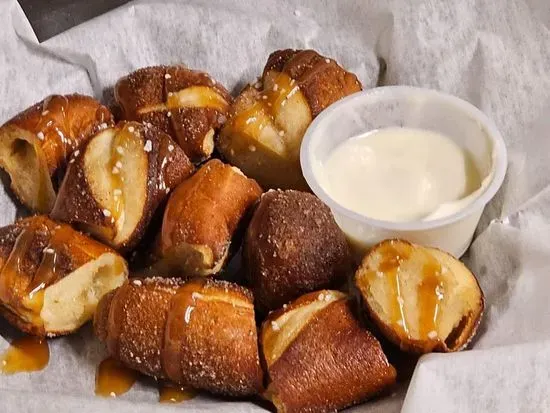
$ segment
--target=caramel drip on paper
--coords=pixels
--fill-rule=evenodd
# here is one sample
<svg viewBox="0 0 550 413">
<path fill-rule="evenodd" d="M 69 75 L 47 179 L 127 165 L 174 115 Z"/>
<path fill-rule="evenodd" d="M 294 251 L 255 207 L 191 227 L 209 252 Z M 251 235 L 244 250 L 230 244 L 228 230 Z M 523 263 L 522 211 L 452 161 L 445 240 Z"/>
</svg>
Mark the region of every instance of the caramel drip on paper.
<svg viewBox="0 0 550 413">
<path fill-rule="evenodd" d="M 9 347 L 1 356 L 1 369 L 3 374 L 13 374 L 23 372 L 28 372 L 39 371 L 45 368 L 49 361 L 49 349 L 47 341 L 45 339 L 32 336 L 26 336 L 12 341 Z"/>
<path fill-rule="evenodd" d="M 171 383 L 166 382 L 159 384 L 159 402 L 162 403 L 181 403 L 181 402 L 193 399 L 197 395 L 198 391 L 194 389 L 182 387 L 175 385 Z"/>
<path fill-rule="evenodd" d="M 95 394 L 99 396 L 108 397 L 116 397 L 129 391 L 136 381 L 138 376 L 137 372 L 124 366 L 118 361 L 112 358 L 107 358 L 100 363 L 97 369 L 96 374 Z"/>
</svg>

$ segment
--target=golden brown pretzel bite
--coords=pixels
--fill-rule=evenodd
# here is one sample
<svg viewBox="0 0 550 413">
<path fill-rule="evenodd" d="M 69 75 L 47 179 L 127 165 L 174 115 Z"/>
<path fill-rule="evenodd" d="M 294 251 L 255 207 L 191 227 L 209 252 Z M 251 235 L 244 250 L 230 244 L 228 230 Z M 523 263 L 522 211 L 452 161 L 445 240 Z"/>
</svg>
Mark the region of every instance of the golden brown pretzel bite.
<svg viewBox="0 0 550 413">
<path fill-rule="evenodd" d="M 135 122 L 121 122 L 114 127 L 106 129 L 89 140 L 71 159 L 51 215 L 55 219 L 78 225 L 117 250 L 128 251 L 139 242 L 156 209 L 172 189 L 193 172 L 194 168 L 179 146 L 167 135 L 158 129 Z"/>
<path fill-rule="evenodd" d="M 463 349 L 475 335 L 484 309 L 484 296 L 475 277 L 459 260 L 444 252 L 433 248 L 422 247 L 400 240 L 387 240 L 375 246 L 365 257 L 355 276 L 355 284 L 361 294 L 365 310 L 386 337 L 404 350 L 419 354 L 434 351 L 457 351 Z"/>
<path fill-rule="evenodd" d="M 281 191 L 272 190 L 263 194 L 247 229 L 243 250 L 246 277 L 254 293 L 257 306 L 262 313 L 277 308 L 305 293 L 322 288 L 338 286 L 344 283 L 348 274 L 352 271 L 351 253 L 344 235 L 336 223 L 328 207 L 312 194 L 293 190 Z"/>
<path fill-rule="evenodd" d="M 157 253 L 160 259 L 155 266 L 159 271 L 190 276 L 195 275 L 204 276 L 214 274 L 220 271 L 228 260 L 232 241 L 239 225 L 245 218 L 247 212 L 263 192 L 255 181 L 246 177 L 236 168 L 214 159 L 206 163 L 192 176 L 180 184 L 173 192 L 168 202 L 164 215 Z"/>
<path fill-rule="evenodd" d="M 109 248 L 79 233 L 67 225 L 55 222 L 44 216 L 35 216 L 18 221 L 14 224 L 0 228 L 0 310 L 9 322 L 25 332 L 40 336 L 53 336 L 71 333 L 92 318 L 97 304 L 102 296 L 120 285 L 126 280 L 128 272 L 125 260 Z"/>
<path fill-rule="evenodd" d="M 361 90 L 361 85 L 354 74 L 346 71 L 333 60 L 325 57 L 312 50 L 279 50 L 270 55 L 261 79 L 253 86 L 246 87 L 236 99 L 229 112 L 229 118 L 221 132 L 218 143 L 219 150 L 228 161 L 242 169 L 244 173 L 255 179 L 265 188 L 299 189 L 307 191 L 308 187 L 302 175 L 299 160 L 299 150 L 305 131 L 313 119 L 325 108 L 342 97 Z"/>
<path fill-rule="evenodd" d="M 272 312 L 263 323 L 260 336 L 261 348 L 268 376 L 268 387 L 263 396 L 273 402 L 278 412 L 333 412 L 358 403 L 382 391 L 395 382 L 396 373 L 394 368 L 390 365 L 378 341 L 368 330 L 362 327 L 352 314 L 347 296 L 339 291 L 321 290 L 303 296 L 282 309 Z"/>
<path fill-rule="evenodd" d="M 182 66 L 154 66 L 140 69 L 119 80 L 115 88 L 115 98 L 122 108 L 124 118 L 152 124 L 170 135 L 177 141 L 191 161 L 197 163 L 210 157 L 214 149 L 214 136 L 225 121 L 228 108 L 232 100 L 227 90 L 206 73 L 192 70 Z"/>
<path fill-rule="evenodd" d="M 10 176 L 12 189 L 22 203 L 32 210 L 44 213 L 49 213 L 55 201 L 55 188 L 51 177 L 65 164 L 72 152 L 78 148 L 97 131 L 112 125 L 112 116 L 109 110 L 91 97 L 74 94 L 65 96 L 55 95 L 49 97 L 25 110 L 4 124 L 0 129 L 0 165 Z"/>
<path fill-rule="evenodd" d="M 252 296 L 246 289 L 227 282 L 202 279 L 185 282 L 180 279 L 147 278 L 134 280 L 106 296 L 100 303 L 94 321 L 94 329 L 99 339 L 105 343 L 110 354 L 128 366 L 145 374 L 159 378 L 168 379 L 178 384 L 230 396 L 244 396 L 259 393 L 262 383 L 262 375 L 259 360 Z"/>
</svg>

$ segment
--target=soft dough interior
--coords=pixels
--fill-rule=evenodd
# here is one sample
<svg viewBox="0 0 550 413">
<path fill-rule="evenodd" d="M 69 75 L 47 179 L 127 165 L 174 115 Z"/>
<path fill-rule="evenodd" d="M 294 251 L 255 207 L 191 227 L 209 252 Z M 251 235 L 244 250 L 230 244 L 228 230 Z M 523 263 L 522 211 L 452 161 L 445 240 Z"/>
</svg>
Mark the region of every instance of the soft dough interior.
<svg viewBox="0 0 550 413">
<path fill-rule="evenodd" d="M 299 151 L 303 136 L 312 119 L 308 102 L 296 83 L 286 75 L 278 72 L 270 71 L 265 75 L 262 91 L 250 86 L 244 89 L 236 99 L 232 107 L 232 115 L 222 130 L 219 140 L 219 148 L 230 162 L 240 167 L 246 175 L 253 177 L 263 186 L 273 188 L 308 188 L 302 176 L 299 161 Z"/>
<path fill-rule="evenodd" d="M 12 187 L 20 199 L 33 210 L 46 213 L 51 210 L 55 201 L 55 193 L 44 154 L 38 144 L 38 138 L 27 131 L 14 127 L 5 127 L 2 131 L 0 142 L 0 164 L 10 176 Z"/>
<path fill-rule="evenodd" d="M 229 254 L 229 244 L 226 248 L 222 257 L 216 262 L 214 262 L 214 255 L 212 250 L 207 246 L 203 245 L 183 243 L 173 248 L 163 255 L 163 257 L 152 266 L 150 270 L 154 274 L 167 277 L 171 276 L 175 273 L 183 273 L 191 276 L 206 276 L 217 273 L 221 270 L 227 259 Z"/>
<path fill-rule="evenodd" d="M 299 334 L 302 329 L 307 325 L 310 319 L 333 302 L 346 298 L 342 292 L 324 290 L 319 292 L 318 298 L 312 301 L 298 306 L 290 311 L 284 312 L 281 316 L 274 320 L 268 321 L 267 325 L 263 328 L 262 340 L 263 346 L 263 354 L 269 367 L 276 362 L 283 353 Z"/>
<path fill-rule="evenodd" d="M 296 83 L 290 83 L 290 78 L 282 73 L 274 71 L 268 71 L 264 78 L 264 90 L 271 90 L 281 88 L 285 85 L 288 92 L 288 96 L 285 104 L 278 107 L 273 112 L 274 122 L 286 133 L 282 136 L 290 156 L 296 159 L 299 157 L 299 152 L 303 136 L 307 128 L 312 121 L 312 117 L 308 102 Z"/>
<path fill-rule="evenodd" d="M 98 135 L 91 141 L 86 150 L 84 163 L 85 173 L 95 200 L 99 202 L 103 208 L 113 211 L 115 203 L 114 194 L 116 182 L 113 178 L 111 158 L 116 151 L 112 148 L 120 147 L 124 150 L 119 156 L 122 166 L 118 173 L 121 178 L 122 188 L 123 209 L 115 224 L 115 235 L 111 234 L 111 239 L 105 239 L 107 231 L 91 226 L 89 229 L 105 241 L 114 245 L 120 245 L 131 237 L 142 218 L 147 197 L 148 163 L 147 153 L 143 150 L 144 144 L 138 136 L 123 136 L 114 129 L 108 129 Z"/>
<path fill-rule="evenodd" d="M 43 306 L 40 315 L 43 321 L 46 333 L 57 333 L 74 331 L 92 318 L 99 301 L 105 294 L 123 284 L 127 277 L 127 268 L 123 259 L 118 255 L 111 253 L 106 253 L 84 265 L 51 286 L 45 289 Z"/>
<path fill-rule="evenodd" d="M 403 258 L 398 269 L 399 296 L 402 300 L 402 313 L 408 337 L 415 340 L 439 339 L 443 341 L 451 340 L 446 344 L 452 349 L 457 335 L 461 334 L 468 321 L 474 319 L 481 310 L 481 291 L 474 276 L 460 261 L 437 249 L 425 248 L 397 242 L 393 245 Z M 363 265 L 358 274 L 358 285 L 368 303 L 383 323 L 397 330 L 395 317 L 393 316 L 397 303 L 396 289 L 391 280 L 393 276 L 390 271 L 380 267 L 383 257 L 376 249 L 370 253 L 366 267 Z M 425 309 L 422 304 L 421 286 L 426 282 L 426 266 L 433 265 L 434 261 L 438 265 L 437 278 L 441 286 L 442 299 L 437 301 L 437 321 L 428 333 L 433 337 L 426 336 L 426 330 L 422 331 L 421 322 L 423 316 L 431 321 L 434 317 L 433 306 L 429 309 L 429 314 L 421 314 Z M 436 299 L 434 287 L 428 292 L 434 295 L 431 299 Z M 401 335 L 406 334 L 401 330 Z"/>
</svg>

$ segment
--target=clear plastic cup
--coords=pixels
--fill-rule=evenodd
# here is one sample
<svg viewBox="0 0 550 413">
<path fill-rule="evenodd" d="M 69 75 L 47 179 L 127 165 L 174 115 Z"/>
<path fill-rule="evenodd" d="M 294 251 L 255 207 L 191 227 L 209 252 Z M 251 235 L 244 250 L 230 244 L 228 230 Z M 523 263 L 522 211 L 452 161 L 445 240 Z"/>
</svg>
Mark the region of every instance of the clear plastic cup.
<svg viewBox="0 0 550 413">
<path fill-rule="evenodd" d="M 492 121 L 481 111 L 469 103 L 456 97 L 433 90 L 404 86 L 387 86 L 357 93 L 341 100 L 327 108 L 312 122 L 303 139 L 300 156 L 303 174 L 312 191 L 331 209 L 337 223 L 345 233 L 358 254 L 362 254 L 370 247 L 383 239 L 400 238 L 416 243 L 439 248 L 459 257 L 467 250 L 485 206 L 494 196 L 503 182 L 507 165 L 507 153 L 503 138 Z M 377 220 L 352 211 L 336 201 L 323 189 L 318 178 L 322 172 L 323 164 L 333 149 L 345 140 L 372 130 L 395 126 L 416 128 L 438 132 L 450 138 L 463 148 L 469 151 L 478 170 L 485 181 L 483 189 L 461 209 L 450 215 L 434 220 L 399 222 Z"/>
</svg>

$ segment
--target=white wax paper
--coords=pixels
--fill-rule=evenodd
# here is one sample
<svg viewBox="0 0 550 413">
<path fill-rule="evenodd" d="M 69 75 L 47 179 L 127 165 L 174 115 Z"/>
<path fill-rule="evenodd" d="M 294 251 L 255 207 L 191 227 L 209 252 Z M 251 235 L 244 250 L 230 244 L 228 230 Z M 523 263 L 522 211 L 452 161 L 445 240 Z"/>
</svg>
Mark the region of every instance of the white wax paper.
<svg viewBox="0 0 550 413">
<path fill-rule="evenodd" d="M 82 92 L 108 101 L 111 87 L 122 74 L 146 65 L 180 63 L 209 72 L 234 92 L 260 74 L 269 52 L 281 48 L 314 48 L 332 57 L 359 76 L 365 88 L 375 87 L 382 72 L 381 84 L 404 84 L 435 88 L 469 100 L 494 119 L 506 141 L 509 154 L 508 175 L 500 192 L 486 210 L 466 261 L 479 278 L 486 295 L 486 314 L 472 352 L 430 355 L 422 358 L 409 385 L 400 386 L 393 395 L 353 408 L 359 412 L 550 412 L 550 129 L 550 2 L 546 0 L 370 0 L 285 1 L 231 0 L 146 1 L 129 4 L 39 44 L 29 24 L 15 0 L 0 0 L 0 123 L 48 94 Z M 156 388 L 147 380 L 141 381 L 128 393 L 115 400 L 94 397 L 94 374 L 97 364 L 106 354 L 87 326 L 76 335 L 51 341 L 51 362 L 43 372 L 0 377 L 0 412 L 78 412 L 229 411 L 248 412 L 263 410 L 253 403 L 223 401 L 204 395 L 178 406 L 158 405 Z M 8 192 L 0 187 L 0 226 L 12 222 L 17 212 Z M 4 323 L 0 324 L 0 349 L 6 348 L 15 331 Z"/>
</svg>

